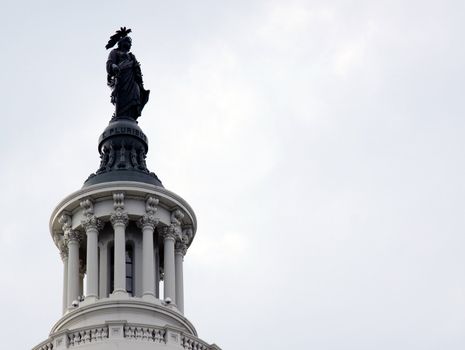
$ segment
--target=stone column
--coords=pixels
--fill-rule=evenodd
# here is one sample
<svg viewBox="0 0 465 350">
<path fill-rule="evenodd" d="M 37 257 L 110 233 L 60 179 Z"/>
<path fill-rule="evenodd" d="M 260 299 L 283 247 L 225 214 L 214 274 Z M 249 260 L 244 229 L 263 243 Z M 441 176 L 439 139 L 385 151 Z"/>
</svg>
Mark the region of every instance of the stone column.
<svg viewBox="0 0 465 350">
<path fill-rule="evenodd" d="M 175 259 L 176 281 L 176 302 L 178 309 L 181 313 L 184 313 L 184 297 L 183 274 L 183 260 L 185 255 L 187 251 L 188 246 L 193 237 L 193 230 L 189 227 L 182 231 L 182 235 L 177 237 L 179 239 L 176 241 L 175 252 Z"/>
<path fill-rule="evenodd" d="M 67 311 L 68 305 L 68 251 L 67 242 L 63 239 L 62 243 L 60 245 L 60 253 L 63 263 L 63 303 L 62 310 L 63 314 Z"/>
<path fill-rule="evenodd" d="M 68 249 L 68 308 L 73 308 L 72 304 L 74 301 L 78 301 L 79 293 L 80 266 L 79 259 L 79 248 L 81 239 L 81 235 L 78 231 L 70 230 L 67 235 Z"/>
<path fill-rule="evenodd" d="M 114 229 L 114 289 L 112 294 L 115 296 L 122 295 L 127 295 L 126 288 L 126 268 L 125 264 L 126 254 L 125 247 L 126 249 L 125 229 L 129 220 L 127 212 L 124 211 L 124 193 L 114 193 L 113 195 L 115 212 L 111 215 L 110 220 Z"/>
<path fill-rule="evenodd" d="M 66 308 L 72 308 L 72 302 L 78 299 L 79 293 L 79 247 L 81 236 L 79 232 L 72 229 L 72 221 L 71 216 L 64 212 L 59 218 L 59 222 L 62 226 L 64 235 L 63 242 L 65 242 L 68 254 L 67 272 L 66 275 L 67 279 L 65 288 L 67 292 L 66 301 Z"/>
<path fill-rule="evenodd" d="M 87 276 L 86 295 L 86 299 L 95 301 L 98 297 L 98 268 L 99 264 L 98 259 L 98 234 L 103 226 L 102 222 L 94 215 L 93 204 L 89 198 L 81 202 L 80 205 L 84 210 L 84 218 L 81 222 L 86 232 L 87 238 L 87 251 L 86 264 Z"/>
<path fill-rule="evenodd" d="M 109 292 L 108 291 L 108 257 L 107 252 L 108 254 L 108 248 L 106 244 L 105 245 L 101 244 L 99 247 L 100 251 L 99 272 L 99 297 L 101 298 L 108 297 Z"/>
<path fill-rule="evenodd" d="M 159 249 L 158 244 L 155 248 L 154 253 L 154 259 L 155 287 L 155 296 L 158 300 L 159 299 L 160 273 L 160 262 Z"/>
<path fill-rule="evenodd" d="M 143 298 L 147 300 L 155 300 L 155 275 L 154 252 L 154 230 L 160 220 L 154 216 L 157 210 L 156 205 L 158 205 L 159 200 L 150 196 L 146 202 L 146 214 L 139 220 L 138 225 L 142 228 L 143 236 L 143 254 L 142 272 Z"/>
<path fill-rule="evenodd" d="M 163 232 L 164 244 L 164 298 L 170 298 L 172 303 L 175 304 L 176 302 L 175 287 L 175 263 L 174 250 L 175 246 L 176 232 L 173 226 L 165 227 Z"/>
<path fill-rule="evenodd" d="M 182 313 L 184 313 L 184 305 L 183 282 L 183 259 L 187 249 L 187 245 L 181 241 L 177 241 L 175 247 L 175 283 L 176 293 L 175 291 L 176 299 L 176 303 L 178 310 Z"/>
</svg>

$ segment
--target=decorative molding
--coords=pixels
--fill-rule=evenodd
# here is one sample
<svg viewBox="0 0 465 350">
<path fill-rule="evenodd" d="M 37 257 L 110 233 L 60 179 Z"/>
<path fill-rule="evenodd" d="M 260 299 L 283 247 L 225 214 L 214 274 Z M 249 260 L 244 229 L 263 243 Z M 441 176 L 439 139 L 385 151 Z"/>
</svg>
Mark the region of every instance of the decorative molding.
<svg viewBox="0 0 465 350">
<path fill-rule="evenodd" d="M 91 229 L 93 229 L 99 231 L 103 228 L 103 222 L 94 215 L 94 205 L 92 199 L 88 198 L 86 198 L 80 202 L 80 205 L 84 212 L 84 214 L 83 212 L 84 217 L 81 221 L 82 226 L 83 226 L 86 231 L 86 232 Z"/>
<path fill-rule="evenodd" d="M 89 215 L 85 217 L 81 220 L 82 227 L 83 226 L 86 231 L 86 232 L 90 229 L 94 229 L 98 231 L 99 231 L 103 228 L 104 224 L 103 222 L 94 215 Z"/>
<path fill-rule="evenodd" d="M 145 226 L 149 226 L 153 229 L 157 226 L 160 220 L 159 218 L 155 217 L 155 213 L 156 213 L 158 209 L 157 206 L 159 202 L 159 199 L 151 196 L 147 198 L 146 203 L 145 210 L 146 208 L 146 214 L 141 217 L 138 222 L 138 226 L 142 228 Z"/>
<path fill-rule="evenodd" d="M 194 237 L 192 228 L 190 227 L 186 227 L 188 228 L 184 228 L 182 232 L 182 236 L 181 241 L 188 245 L 189 245 L 193 238 Z"/>
<path fill-rule="evenodd" d="M 46 342 L 42 343 L 34 348 L 33 350 L 52 350 L 54 349 L 53 342 L 47 340 Z"/>
<path fill-rule="evenodd" d="M 53 236 L 53 239 L 55 244 L 59 250 L 62 260 L 66 259 L 68 257 L 68 253 L 67 240 L 66 240 L 64 235 L 59 233 L 55 233 Z"/>
<path fill-rule="evenodd" d="M 113 193 L 114 207 L 115 212 L 111 215 L 110 220 L 113 226 L 120 224 L 127 226 L 129 219 L 127 212 L 124 211 L 124 193 L 120 192 L 120 193 Z"/>
<path fill-rule="evenodd" d="M 142 228 L 145 226 L 149 226 L 153 229 L 157 226 L 159 222 L 159 218 L 157 218 L 153 215 L 149 214 L 146 214 L 140 218 L 137 223 L 138 227 Z"/>
<path fill-rule="evenodd" d="M 84 210 L 84 214 L 85 216 L 94 214 L 94 207 L 93 202 L 91 198 L 87 198 L 83 200 L 80 203 L 81 208 Z"/>
<path fill-rule="evenodd" d="M 156 343 L 166 345 L 173 345 L 171 337 L 180 339 L 180 345 L 182 349 L 189 350 L 222 350 L 215 344 L 210 345 L 195 336 L 191 335 L 170 327 L 159 327 L 151 325 L 137 324 L 129 324 L 122 321 L 121 326 L 123 331 L 122 338 L 132 342 L 145 342 Z M 60 332 L 50 335 L 50 338 L 36 346 L 31 350 L 55 350 L 54 341 L 65 339 L 67 343 L 64 348 L 69 348 L 82 345 L 100 342 L 104 341 L 109 343 L 114 338 L 114 334 L 110 334 L 110 328 L 108 324 L 104 324 L 66 331 L 64 333 Z"/>
<path fill-rule="evenodd" d="M 182 254 L 184 257 L 187 251 L 187 244 L 182 241 L 177 240 L 175 244 L 175 253 L 182 253 Z"/>
<path fill-rule="evenodd" d="M 67 336 L 69 347 L 71 347 L 85 344 L 92 343 L 108 339 L 109 335 L 108 326 L 104 325 L 106 326 L 102 326 L 91 328 L 74 331 L 68 332 Z"/>
<path fill-rule="evenodd" d="M 68 243 L 75 243 L 75 242 L 79 243 L 81 242 L 83 238 L 82 236 L 83 236 L 81 232 L 76 230 L 70 230 L 65 233 L 65 239 Z"/>
<path fill-rule="evenodd" d="M 146 212 L 149 213 L 154 214 L 156 213 L 158 209 L 157 207 L 159 203 L 159 199 L 151 196 L 149 196 L 146 201 Z"/>
<path fill-rule="evenodd" d="M 177 208 L 171 212 L 171 224 L 177 226 L 181 226 L 181 221 L 184 217 L 184 215 L 181 210 Z"/>
<path fill-rule="evenodd" d="M 214 350 L 213 346 L 211 346 L 197 338 L 195 338 L 184 334 L 182 335 L 181 336 L 181 344 L 184 349 L 189 350 Z"/>
<path fill-rule="evenodd" d="M 178 238 L 176 227 L 173 225 L 170 226 L 166 226 L 162 228 L 162 237 L 165 239 L 163 240 L 170 239 L 176 240 L 177 236 Z"/>
<path fill-rule="evenodd" d="M 72 226 L 72 220 L 71 216 L 67 213 L 63 212 L 65 213 L 62 213 L 58 220 L 58 222 L 62 225 L 62 229 L 66 236 L 67 231 L 71 230 Z"/>
<path fill-rule="evenodd" d="M 184 224 L 188 224 L 192 226 L 195 233 L 197 225 L 196 215 L 190 205 L 181 197 L 175 193 L 164 188 L 142 183 L 138 183 L 130 181 L 115 181 L 113 182 L 101 183 L 89 186 L 74 192 L 66 197 L 56 206 L 51 215 L 49 226 L 50 233 L 61 229 L 58 220 L 61 213 L 75 207 L 76 202 L 91 196 L 95 199 L 110 196 L 115 192 L 126 192 L 138 198 L 143 198 L 149 195 L 159 198 L 164 207 L 175 207 L 180 209 L 186 215 L 184 218 Z"/>
<path fill-rule="evenodd" d="M 126 325 L 124 328 L 124 338 L 132 339 L 137 340 L 143 340 L 150 341 L 158 343 L 166 343 L 165 338 L 166 330 L 162 328 L 148 327 L 133 325 Z"/>
</svg>

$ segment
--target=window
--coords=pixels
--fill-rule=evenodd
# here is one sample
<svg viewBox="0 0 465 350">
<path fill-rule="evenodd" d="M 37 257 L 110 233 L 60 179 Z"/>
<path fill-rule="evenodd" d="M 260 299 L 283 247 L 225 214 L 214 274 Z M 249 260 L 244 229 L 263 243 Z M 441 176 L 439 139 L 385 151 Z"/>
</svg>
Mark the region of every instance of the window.
<svg viewBox="0 0 465 350">
<path fill-rule="evenodd" d="M 130 295 L 134 295 L 134 252 L 132 244 L 126 244 L 125 263 L 125 284 L 126 290 Z M 110 255 L 109 258 L 110 271 L 109 272 L 110 288 L 110 292 L 114 292 L 114 246 L 112 245 L 109 250 Z"/>
<path fill-rule="evenodd" d="M 125 260 L 126 268 L 126 290 L 129 294 L 133 295 L 134 290 L 133 285 L 134 287 L 133 278 L 133 255 L 133 249 L 132 245 L 127 244 L 129 245 L 126 245 L 126 256 Z"/>
</svg>

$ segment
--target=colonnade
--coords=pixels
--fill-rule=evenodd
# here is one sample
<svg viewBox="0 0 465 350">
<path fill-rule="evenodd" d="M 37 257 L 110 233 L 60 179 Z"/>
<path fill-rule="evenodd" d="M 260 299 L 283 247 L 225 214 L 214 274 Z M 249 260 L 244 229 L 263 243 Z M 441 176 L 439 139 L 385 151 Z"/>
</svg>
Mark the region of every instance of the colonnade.
<svg viewBox="0 0 465 350">
<path fill-rule="evenodd" d="M 159 226 L 159 220 L 156 216 L 158 199 L 149 196 L 145 204 L 146 213 L 137 220 L 137 225 L 141 229 L 142 249 L 142 275 L 136 278 L 142 278 L 142 298 L 148 301 L 154 301 L 158 294 L 156 284 L 158 272 L 158 263 L 154 251 L 154 233 L 156 228 L 163 238 L 164 260 L 164 298 L 166 302 L 169 298 L 172 304 L 175 304 L 180 312 L 184 313 L 183 270 L 183 258 L 186 253 L 188 243 L 192 236 L 192 229 L 181 230 L 181 221 L 184 216 L 180 210 L 174 210 L 171 215 L 171 225 Z M 87 280 L 85 297 L 86 301 L 92 302 L 97 300 L 99 296 L 99 267 L 98 236 L 103 226 L 103 222 L 94 215 L 93 201 L 87 199 L 80 202 L 84 214 L 81 224 L 85 232 L 72 229 L 72 220 L 69 214 L 63 213 L 59 220 L 63 230 L 63 238 L 58 245 L 60 250 L 64 268 L 63 299 L 63 312 L 76 307 L 71 304 L 79 298 L 80 292 L 79 249 L 85 235 L 87 239 L 86 252 L 86 266 Z M 114 193 L 113 198 L 114 212 L 110 215 L 110 220 L 114 234 L 114 288 L 109 297 L 127 296 L 126 285 L 126 228 L 129 222 L 129 217 L 124 207 L 124 193 Z"/>
</svg>

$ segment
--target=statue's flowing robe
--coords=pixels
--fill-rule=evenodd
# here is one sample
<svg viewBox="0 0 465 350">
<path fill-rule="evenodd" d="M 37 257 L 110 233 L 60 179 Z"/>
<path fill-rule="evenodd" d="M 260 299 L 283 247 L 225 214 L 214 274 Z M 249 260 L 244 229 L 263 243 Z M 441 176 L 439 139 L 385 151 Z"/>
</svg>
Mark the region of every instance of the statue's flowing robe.
<svg viewBox="0 0 465 350">
<path fill-rule="evenodd" d="M 116 118 L 125 117 L 136 119 L 140 116 L 142 110 L 148 99 L 149 92 L 143 88 L 140 66 L 135 57 L 132 53 L 127 53 L 117 49 L 113 49 L 110 53 L 107 63 L 108 82 L 112 90 L 112 103 L 116 106 L 115 115 Z M 115 63 L 119 68 L 119 72 L 112 67 Z"/>
</svg>

